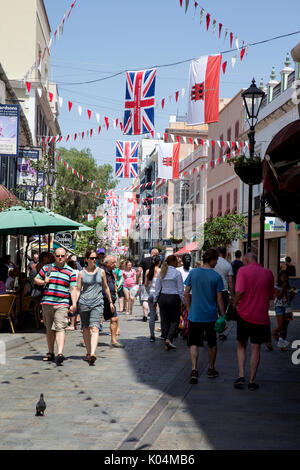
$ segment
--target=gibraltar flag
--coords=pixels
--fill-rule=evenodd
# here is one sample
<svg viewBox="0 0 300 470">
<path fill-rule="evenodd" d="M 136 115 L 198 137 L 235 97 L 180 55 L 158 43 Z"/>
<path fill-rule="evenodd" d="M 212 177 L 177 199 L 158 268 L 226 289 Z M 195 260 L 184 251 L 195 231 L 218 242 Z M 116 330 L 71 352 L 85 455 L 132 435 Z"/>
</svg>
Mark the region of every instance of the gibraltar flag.
<svg viewBox="0 0 300 470">
<path fill-rule="evenodd" d="M 158 143 L 158 178 L 167 179 L 179 179 L 179 159 L 180 143 L 173 144 L 171 143 Z"/>
<path fill-rule="evenodd" d="M 187 125 L 197 125 L 207 123 L 217 122 L 219 118 L 219 81 L 222 55 L 214 55 L 212 56 L 203 56 L 196 60 L 193 60 L 190 65 L 189 93 Z"/>
</svg>

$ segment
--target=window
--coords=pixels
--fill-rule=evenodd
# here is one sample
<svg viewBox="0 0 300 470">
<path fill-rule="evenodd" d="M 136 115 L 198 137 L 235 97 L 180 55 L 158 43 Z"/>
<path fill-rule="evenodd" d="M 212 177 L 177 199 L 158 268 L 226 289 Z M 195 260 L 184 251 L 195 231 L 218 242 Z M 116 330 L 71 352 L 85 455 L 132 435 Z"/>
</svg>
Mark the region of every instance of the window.
<svg viewBox="0 0 300 470">
<path fill-rule="evenodd" d="M 216 215 L 221 216 L 222 214 L 222 195 L 218 197 L 218 214 Z"/>
<path fill-rule="evenodd" d="M 239 134 L 239 121 L 236 121 L 235 126 L 235 140 L 238 140 Z"/>
<path fill-rule="evenodd" d="M 215 164 L 215 146 L 212 146 L 212 152 L 211 150 L 212 157 L 211 155 L 212 166 L 210 167 L 214 168 Z"/>
<path fill-rule="evenodd" d="M 229 144 L 226 151 L 227 154 L 230 154 L 231 144 L 231 127 L 227 129 L 227 140 L 229 143 Z"/>
<path fill-rule="evenodd" d="M 237 212 L 237 208 L 238 194 L 238 190 L 236 189 L 234 189 L 233 198 L 233 207 L 232 211 L 233 213 Z"/>
<path fill-rule="evenodd" d="M 222 143 L 224 139 L 223 133 L 222 135 L 221 133 L 220 140 L 220 145 L 221 145 L 219 153 L 219 157 L 222 158 L 223 154 L 223 148 Z M 223 160 L 223 158 L 221 161 L 222 164 Z"/>
<path fill-rule="evenodd" d="M 260 208 L 260 195 L 259 195 L 255 197 L 254 198 L 254 211 L 258 211 Z"/>
<path fill-rule="evenodd" d="M 227 192 L 226 197 L 226 214 L 230 212 L 230 192 Z"/>
</svg>

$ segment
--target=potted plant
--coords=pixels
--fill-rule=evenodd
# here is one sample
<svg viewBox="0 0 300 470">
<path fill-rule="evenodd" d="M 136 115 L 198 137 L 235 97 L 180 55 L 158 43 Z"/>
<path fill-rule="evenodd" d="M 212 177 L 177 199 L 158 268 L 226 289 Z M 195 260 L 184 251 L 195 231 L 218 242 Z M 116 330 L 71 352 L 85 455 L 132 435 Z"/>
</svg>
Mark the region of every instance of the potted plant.
<svg viewBox="0 0 300 470">
<path fill-rule="evenodd" d="M 229 164 L 234 164 L 234 170 L 235 172 L 243 182 L 249 185 L 251 184 L 253 185 L 262 183 L 262 161 L 259 155 L 251 158 L 243 154 L 230 159 Z"/>
</svg>

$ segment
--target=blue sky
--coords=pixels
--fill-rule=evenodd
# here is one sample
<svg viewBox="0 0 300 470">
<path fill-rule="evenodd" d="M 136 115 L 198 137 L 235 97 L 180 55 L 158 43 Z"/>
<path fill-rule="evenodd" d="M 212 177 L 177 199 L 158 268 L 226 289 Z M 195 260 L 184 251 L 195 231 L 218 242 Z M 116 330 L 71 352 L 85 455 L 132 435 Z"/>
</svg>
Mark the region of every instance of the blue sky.
<svg viewBox="0 0 300 470">
<path fill-rule="evenodd" d="M 101 114 L 101 125 L 105 116 L 122 118 L 125 90 L 125 75 L 93 84 L 75 86 L 70 83 L 94 80 L 122 70 L 143 69 L 158 64 L 164 64 L 221 52 L 230 49 L 229 40 L 219 40 L 218 32 L 206 31 L 205 18 L 200 27 L 199 8 L 194 16 L 194 1 L 190 0 L 190 7 L 186 16 L 178 0 L 114 0 L 77 0 L 77 3 L 65 25 L 63 36 L 52 46 L 50 79 L 58 83 L 60 96 L 66 99 L 59 120 L 63 135 L 98 127 L 95 116 L 89 121 L 86 108 Z M 298 0 L 263 2 L 256 0 L 247 3 L 235 0 L 215 0 L 212 5 L 209 1 L 198 2 L 211 16 L 231 31 L 246 43 L 256 42 L 267 38 L 300 30 L 300 4 Z M 249 86 L 253 75 L 259 84 L 261 78 L 267 83 L 273 65 L 278 79 L 287 53 L 300 39 L 299 34 L 293 36 L 250 48 L 242 63 L 239 58 L 233 70 L 231 64 L 231 58 L 235 53 L 224 54 L 223 59 L 228 61 L 226 75 L 221 72 L 220 97 L 233 97 L 241 88 Z M 168 124 L 170 114 L 185 114 L 187 105 L 185 98 L 170 102 L 168 96 L 183 88 L 187 88 L 189 63 L 157 69 L 156 99 L 166 98 L 165 109 L 156 111 L 155 131 L 163 133 Z M 120 131 L 112 128 L 107 132 L 102 124 L 101 135 L 88 140 L 72 142 L 68 147 L 74 146 L 79 149 L 89 146 L 98 164 L 109 163 L 114 167 L 115 151 L 115 140 L 124 138 Z M 44 0 L 53 33 L 71 4 L 71 0 Z M 74 103 L 71 113 L 67 110 L 67 99 Z M 80 118 L 77 111 L 78 104 L 82 106 L 83 112 Z M 130 185 L 132 180 L 126 180 L 125 186 Z"/>
</svg>

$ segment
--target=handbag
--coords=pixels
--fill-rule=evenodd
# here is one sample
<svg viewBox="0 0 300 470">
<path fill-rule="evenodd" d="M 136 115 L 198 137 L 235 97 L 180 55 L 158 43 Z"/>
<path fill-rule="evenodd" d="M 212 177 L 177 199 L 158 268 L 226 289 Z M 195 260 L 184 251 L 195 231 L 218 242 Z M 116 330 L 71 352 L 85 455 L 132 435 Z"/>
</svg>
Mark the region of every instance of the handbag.
<svg viewBox="0 0 300 470">
<path fill-rule="evenodd" d="M 31 293 L 31 297 L 36 300 L 39 301 L 41 300 L 44 294 L 45 289 L 48 287 L 48 284 L 43 286 L 39 286 L 35 284 L 33 288 Z M 48 277 L 50 277 L 52 270 L 52 264 L 48 265 L 47 276 Z"/>
<path fill-rule="evenodd" d="M 239 317 L 238 314 L 237 309 L 233 307 L 232 303 L 230 301 L 227 306 L 225 314 L 227 322 L 228 321 L 237 321 Z"/>
</svg>

